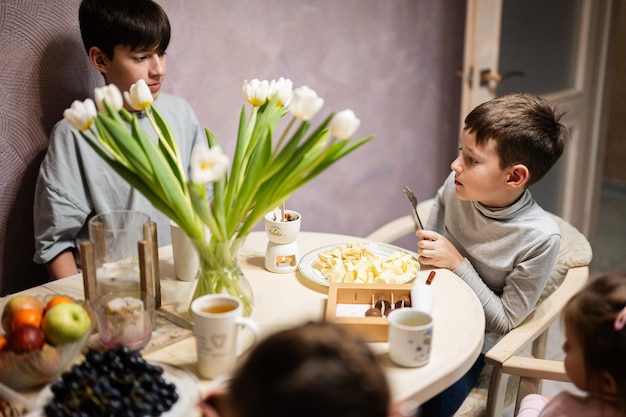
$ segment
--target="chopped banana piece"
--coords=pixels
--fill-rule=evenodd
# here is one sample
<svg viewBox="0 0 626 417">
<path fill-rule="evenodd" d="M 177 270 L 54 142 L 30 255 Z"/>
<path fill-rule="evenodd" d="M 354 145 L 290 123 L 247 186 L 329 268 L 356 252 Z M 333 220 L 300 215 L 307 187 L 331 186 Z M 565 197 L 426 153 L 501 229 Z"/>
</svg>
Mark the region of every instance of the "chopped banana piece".
<svg viewBox="0 0 626 417">
<path fill-rule="evenodd" d="M 119 297 L 111 300 L 106 304 L 107 314 L 128 314 L 132 315 L 137 314 L 143 314 L 144 307 L 143 302 L 139 299 L 132 297 Z"/>
<path fill-rule="evenodd" d="M 351 242 L 344 246 L 339 246 L 319 252 L 316 258 L 312 263 L 312 267 L 320 272 L 324 278 L 330 282 L 355 283 L 397 283 L 415 277 L 420 264 L 409 254 L 400 250 L 392 252 L 387 259 L 380 259 L 369 249 L 357 242 Z"/>
<path fill-rule="evenodd" d="M 137 298 L 131 297 L 118 297 L 107 302 L 105 307 L 107 316 L 106 323 L 106 329 L 100 330 L 107 332 L 109 341 L 113 344 L 126 344 L 137 340 L 145 336 L 147 323 L 145 322 L 146 318 L 143 301 Z"/>
</svg>

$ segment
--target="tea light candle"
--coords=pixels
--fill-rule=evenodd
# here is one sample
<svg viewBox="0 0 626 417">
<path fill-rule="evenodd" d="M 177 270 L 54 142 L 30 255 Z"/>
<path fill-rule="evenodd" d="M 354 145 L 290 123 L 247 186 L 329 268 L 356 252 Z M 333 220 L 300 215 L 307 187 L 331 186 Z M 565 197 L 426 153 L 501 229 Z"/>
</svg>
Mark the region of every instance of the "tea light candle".
<svg viewBox="0 0 626 417">
<path fill-rule="evenodd" d="M 297 242 L 294 242 L 286 244 L 277 244 L 272 242 L 268 242 L 265 260 L 265 268 L 272 272 L 279 273 L 285 273 L 292 272 L 296 270 L 300 255 L 299 254 L 299 250 Z"/>
<path fill-rule="evenodd" d="M 296 265 L 296 256 L 294 255 L 290 255 L 288 256 L 282 256 L 276 257 L 276 267 L 279 268 L 292 267 Z"/>
</svg>

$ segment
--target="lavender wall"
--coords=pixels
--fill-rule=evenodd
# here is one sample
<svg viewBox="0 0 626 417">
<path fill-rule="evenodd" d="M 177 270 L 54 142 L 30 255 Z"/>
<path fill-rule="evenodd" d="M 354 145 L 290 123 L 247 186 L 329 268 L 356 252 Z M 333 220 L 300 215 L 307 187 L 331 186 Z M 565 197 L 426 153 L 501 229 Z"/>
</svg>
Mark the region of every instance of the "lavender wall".
<svg viewBox="0 0 626 417">
<path fill-rule="evenodd" d="M 400 190 L 408 184 L 422 200 L 431 197 L 448 172 L 458 138 L 460 81 L 454 72 L 462 66 L 464 0 L 338 0 L 267 0 L 263 1 L 161 0 L 173 24 L 173 37 L 168 53 L 168 74 L 164 89 L 186 98 L 194 107 L 202 125 L 211 129 L 229 154 L 233 149 L 239 111 L 243 102 L 241 87 L 243 79 L 289 77 L 296 86 L 307 84 L 325 99 L 324 113 L 351 107 L 362 121 L 357 137 L 375 133 L 376 138 L 300 190 L 286 204 L 303 215 L 303 230 L 336 232 L 364 236 L 389 219 L 409 213 L 409 207 Z M 6 0 L 0 4 L 0 218 L 0 293 L 8 293 L 41 282 L 43 272 L 32 264 L 32 195 L 38 166 L 45 151 L 49 130 L 73 99 L 89 96 L 100 76 L 89 68 L 80 41 L 77 20 L 78 1 Z"/>
</svg>

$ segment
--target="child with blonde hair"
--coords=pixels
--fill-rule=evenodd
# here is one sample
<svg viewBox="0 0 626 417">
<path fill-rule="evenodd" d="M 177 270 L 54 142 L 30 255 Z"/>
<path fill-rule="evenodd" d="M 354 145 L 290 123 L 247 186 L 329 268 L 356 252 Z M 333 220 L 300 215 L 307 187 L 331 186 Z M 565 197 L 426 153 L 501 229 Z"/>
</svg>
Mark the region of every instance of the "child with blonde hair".
<svg viewBox="0 0 626 417">
<path fill-rule="evenodd" d="M 564 361 L 565 369 L 572 383 L 587 394 L 582 396 L 566 392 L 560 393 L 550 400 L 538 394 L 527 395 L 522 401 L 518 417 L 574 417 L 595 416 L 610 417 L 626 415 L 626 275 L 605 274 L 591 281 L 568 302 L 562 314 L 562 318 L 566 339 L 563 348 L 566 355 Z"/>
</svg>

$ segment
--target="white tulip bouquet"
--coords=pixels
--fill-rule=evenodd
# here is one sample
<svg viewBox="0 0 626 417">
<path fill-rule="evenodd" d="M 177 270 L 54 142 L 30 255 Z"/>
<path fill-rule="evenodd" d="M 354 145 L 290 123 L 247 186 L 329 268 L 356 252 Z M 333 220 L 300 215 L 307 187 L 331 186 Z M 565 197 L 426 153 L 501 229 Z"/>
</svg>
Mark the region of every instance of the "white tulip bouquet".
<svg viewBox="0 0 626 417">
<path fill-rule="evenodd" d="M 247 316 L 252 312 L 252 293 L 237 265 L 236 254 L 243 239 L 266 214 L 282 204 L 297 190 L 344 156 L 371 140 L 372 135 L 354 142 L 349 140 L 361 123 L 351 109 L 328 115 L 311 133 L 309 120 L 317 114 L 325 102 L 313 90 L 305 86 L 292 90 L 292 81 L 282 78 L 270 82 L 255 80 L 244 82 L 243 92 L 252 109 L 248 119 L 245 104 L 240 115 L 237 141 L 230 172 L 227 171 L 229 160 L 213 134 L 207 129 L 207 144 L 197 146 L 192 150 L 190 180 L 186 177 L 176 139 L 153 103 L 152 96 L 145 82 L 141 79 L 122 95 L 113 84 L 95 90 L 95 100 L 75 101 L 64 113 L 64 118 L 81 133 L 95 151 L 121 176 L 150 200 L 152 204 L 179 225 L 193 241 L 198 251 L 200 263 L 193 300 L 202 294 L 227 292 L 242 299 Z M 156 143 L 141 127 L 136 116 L 123 108 L 123 98 L 133 109 L 145 111 L 158 139 Z M 280 135 L 276 133 L 280 119 L 291 114 L 291 119 Z M 207 192 L 208 184 L 212 185 L 212 198 Z M 205 228 L 210 229 L 210 240 L 205 235 Z"/>
</svg>

